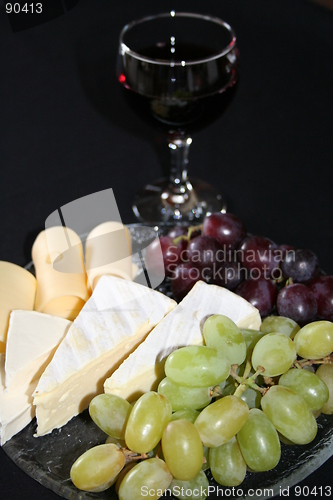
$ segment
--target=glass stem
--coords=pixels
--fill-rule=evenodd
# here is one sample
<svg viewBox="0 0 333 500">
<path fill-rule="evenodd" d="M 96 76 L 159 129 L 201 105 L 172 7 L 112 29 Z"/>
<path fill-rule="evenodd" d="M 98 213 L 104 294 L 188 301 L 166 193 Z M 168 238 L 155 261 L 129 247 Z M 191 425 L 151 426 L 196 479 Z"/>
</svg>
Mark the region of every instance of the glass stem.
<svg viewBox="0 0 333 500">
<path fill-rule="evenodd" d="M 170 134 L 168 144 L 171 156 L 171 162 L 169 182 L 168 187 L 162 194 L 161 198 L 164 205 L 175 210 L 176 218 L 178 214 L 181 219 L 181 211 L 183 214 L 186 210 L 190 210 L 197 202 L 196 196 L 188 176 L 188 159 L 190 146 L 192 142 L 191 136 L 178 135 L 174 137 Z"/>
<path fill-rule="evenodd" d="M 188 173 L 189 151 L 192 141 L 191 137 L 187 136 L 178 136 L 174 138 L 170 137 L 168 145 L 170 150 L 171 159 L 170 176 L 170 186 L 172 190 L 176 193 L 181 193 L 186 187 L 186 183 L 188 180 Z"/>
</svg>

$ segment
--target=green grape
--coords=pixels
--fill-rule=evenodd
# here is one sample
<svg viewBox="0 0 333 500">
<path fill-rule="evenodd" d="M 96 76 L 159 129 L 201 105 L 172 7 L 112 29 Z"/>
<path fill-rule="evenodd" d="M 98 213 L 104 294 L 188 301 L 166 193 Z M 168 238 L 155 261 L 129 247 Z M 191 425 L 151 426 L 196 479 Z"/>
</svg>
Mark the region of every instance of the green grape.
<svg viewBox="0 0 333 500">
<path fill-rule="evenodd" d="M 137 465 L 137 462 L 133 461 L 128 463 L 125 466 L 118 475 L 115 484 L 115 490 L 117 494 L 118 494 L 121 482 L 122 482 L 125 476 L 133 467 Z"/>
<path fill-rule="evenodd" d="M 118 475 L 125 465 L 126 460 L 123 453 L 116 444 L 103 444 L 94 447 L 88 450 L 77 459 L 72 466 L 70 472 L 70 477 L 74 485 L 81 490 L 93 492 L 100 492 L 105 490 L 111 486 L 116 480 Z"/>
<path fill-rule="evenodd" d="M 171 405 L 167 399 L 162 395 L 152 391 L 150 391 L 141 396 L 136 402 L 133 407 L 126 426 L 125 439 L 128 448 L 139 453 L 147 453 L 153 449 L 161 439 L 164 428 L 171 419 L 172 411 Z"/>
<path fill-rule="evenodd" d="M 308 444 L 315 438 L 317 431 L 317 423 L 311 411 L 303 398 L 287 387 L 276 385 L 270 388 L 262 398 L 261 405 L 263 410 L 278 431 L 289 440 L 296 444 Z"/>
<path fill-rule="evenodd" d="M 160 498 L 171 483 L 172 479 L 172 476 L 164 461 L 158 458 L 149 458 L 135 465 L 125 476 L 120 484 L 118 492 L 119 500 L 136 500 L 143 497 L 147 497 L 151 500 L 156 500 Z"/>
<path fill-rule="evenodd" d="M 333 364 L 323 364 L 318 367 L 316 374 L 326 385 L 329 391 L 329 398 L 325 405 L 323 406 L 322 411 L 323 414 L 333 414 Z"/>
<path fill-rule="evenodd" d="M 260 339 L 255 346 L 252 355 L 252 366 L 256 371 L 260 365 L 265 370 L 263 376 L 272 377 L 280 375 L 285 372 L 291 367 L 297 356 L 296 353 L 296 349 L 294 343 L 290 338 L 283 334 L 277 333 L 269 333 Z"/>
<path fill-rule="evenodd" d="M 128 401 L 118 396 L 110 394 L 100 394 L 93 398 L 89 405 L 89 413 L 92 419 L 95 423 L 100 428 L 107 434 L 116 438 L 124 439 L 126 426 L 132 407 Z"/>
<path fill-rule="evenodd" d="M 308 324 L 300 329 L 294 339 L 298 355 L 303 358 L 312 359 L 319 359 L 328 356 L 333 350 L 333 323 L 329 321 L 317 321 Z"/>
<path fill-rule="evenodd" d="M 108 436 L 105 442 L 105 444 L 115 444 L 120 448 L 126 448 L 126 444 L 124 439 L 115 438 L 112 436 Z"/>
<path fill-rule="evenodd" d="M 206 406 L 210 403 L 212 398 L 211 393 L 211 389 L 208 387 L 187 387 L 179 385 L 167 376 L 160 383 L 158 387 L 158 393 L 166 397 L 172 406 L 172 410 L 175 411 L 186 409 L 190 409 L 195 410 L 200 409 Z"/>
<path fill-rule="evenodd" d="M 240 330 L 234 322 L 226 316 L 216 314 L 209 317 L 205 322 L 203 326 L 203 334 L 206 346 L 222 351 L 225 355 L 231 364 L 241 364 L 245 360 L 246 354 L 246 343 Z"/>
<path fill-rule="evenodd" d="M 281 443 L 285 445 L 291 446 L 295 446 L 295 443 L 291 441 L 284 436 L 282 434 L 278 432 L 278 435 Z"/>
<path fill-rule="evenodd" d="M 203 387 L 205 388 L 219 384 L 228 377 L 230 370 L 230 364 L 223 353 L 207 346 L 186 346 L 178 349 L 172 352 L 168 357 L 165 364 L 165 375 L 178 384 L 187 387 Z"/>
<path fill-rule="evenodd" d="M 319 410 L 312 410 L 312 412 L 316 420 L 319 416 L 320 416 L 322 412 L 320 408 Z"/>
<path fill-rule="evenodd" d="M 170 489 L 175 498 L 182 500 L 204 500 L 208 497 L 208 492 L 209 482 L 204 472 L 200 471 L 195 477 L 190 480 L 186 481 L 182 481 L 174 478 L 170 485 Z"/>
<path fill-rule="evenodd" d="M 295 337 L 296 333 L 300 330 L 300 327 L 293 319 L 282 316 L 276 316 L 272 315 L 265 318 L 260 326 L 260 330 L 265 333 L 281 333 L 286 335 L 292 339 Z"/>
<path fill-rule="evenodd" d="M 250 353 L 260 338 L 261 338 L 266 334 L 258 330 L 248 329 L 241 329 L 241 332 L 245 341 L 246 345 L 246 352 L 247 357 L 248 357 Z"/>
<path fill-rule="evenodd" d="M 193 423 L 194 423 L 199 414 L 199 412 L 195 410 L 189 409 L 183 409 L 185 410 L 181 410 L 174 412 L 171 418 L 171 421 L 180 419 L 184 419 L 188 420 Z"/>
<path fill-rule="evenodd" d="M 209 457 L 211 472 L 216 482 L 221 485 L 231 487 L 240 485 L 243 481 L 245 477 L 247 468 L 239 447 L 236 437 L 232 437 L 229 441 L 215 448 L 211 448 L 209 452 Z"/>
<path fill-rule="evenodd" d="M 329 391 L 326 384 L 315 374 L 305 369 L 291 369 L 282 375 L 279 380 L 279 385 L 288 387 L 301 396 L 302 396 L 305 401 L 311 410 L 314 411 L 320 410 L 328 400 L 329 396 Z"/>
<path fill-rule="evenodd" d="M 165 427 L 161 440 L 163 455 L 168 468 L 175 478 L 186 481 L 195 477 L 201 469 L 203 462 L 203 448 L 199 434 L 194 425 L 190 421 L 183 419 L 172 421 Z"/>
<path fill-rule="evenodd" d="M 246 421 L 249 411 L 247 404 L 239 398 L 233 395 L 229 395 L 219 399 L 202 410 L 200 414 L 197 418 L 194 424 L 199 433 L 204 446 L 211 447 L 216 447 L 221 445 L 237 434 Z"/>
<path fill-rule="evenodd" d="M 267 471 L 274 468 L 279 462 L 281 455 L 281 449 L 279 437 L 277 431 L 272 423 L 262 410 L 254 408 L 249 411 L 247 420 L 237 435 L 237 440 L 244 459 L 247 465 L 252 471 L 259 472 Z"/>
<path fill-rule="evenodd" d="M 262 396 L 260 392 L 250 387 L 248 387 L 240 396 L 243 401 L 247 404 L 249 408 L 259 408 L 261 403 L 261 400 Z"/>
</svg>

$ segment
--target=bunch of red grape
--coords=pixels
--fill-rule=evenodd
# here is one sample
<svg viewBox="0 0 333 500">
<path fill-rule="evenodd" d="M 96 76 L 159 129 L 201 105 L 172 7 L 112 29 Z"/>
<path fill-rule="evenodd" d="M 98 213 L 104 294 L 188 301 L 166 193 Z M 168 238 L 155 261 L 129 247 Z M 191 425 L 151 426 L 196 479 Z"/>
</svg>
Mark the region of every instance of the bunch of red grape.
<svg viewBox="0 0 333 500">
<path fill-rule="evenodd" d="M 176 300 L 180 301 L 199 280 L 221 286 L 233 291 L 247 300 L 260 310 L 262 317 L 274 313 L 291 318 L 301 325 L 305 324 L 318 318 L 333 321 L 333 276 L 328 276 L 321 273 L 317 256 L 309 249 L 299 249 L 286 245 L 278 245 L 266 237 L 248 234 L 244 224 L 235 214 L 217 212 L 207 216 L 201 226 L 192 227 L 176 226 L 160 238 L 166 277 L 170 280 L 172 293 Z M 156 248 L 153 244 L 147 251 L 146 260 L 148 269 L 154 267 Z"/>
</svg>

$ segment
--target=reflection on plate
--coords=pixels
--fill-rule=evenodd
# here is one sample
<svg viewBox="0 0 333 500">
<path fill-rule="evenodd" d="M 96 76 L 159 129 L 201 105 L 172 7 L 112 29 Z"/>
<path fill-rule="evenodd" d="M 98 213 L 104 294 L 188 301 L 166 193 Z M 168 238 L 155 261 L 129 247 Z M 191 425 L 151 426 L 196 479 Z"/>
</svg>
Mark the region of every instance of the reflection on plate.
<svg viewBox="0 0 333 500">
<path fill-rule="evenodd" d="M 69 472 L 72 464 L 83 452 L 95 445 L 105 442 L 106 436 L 91 420 L 87 410 L 59 429 L 54 430 L 51 434 L 37 438 L 33 437 L 36 430 L 36 419 L 4 445 L 3 449 L 16 465 L 33 478 L 62 497 L 69 500 L 86 500 L 90 499 L 107 500 L 117 500 L 117 496 L 113 488 L 100 493 L 92 493 L 79 491 L 73 485 L 69 477 Z M 244 482 L 233 490 L 216 484 L 209 472 L 208 475 L 212 489 L 208 498 L 219 498 L 227 496 L 237 499 L 248 497 L 257 500 L 262 500 L 279 494 L 283 488 L 295 485 L 312 473 L 333 454 L 333 433 L 332 416 L 321 415 L 318 419 L 318 433 L 315 440 L 308 445 L 298 446 L 282 445 L 282 453 L 280 462 L 273 470 L 263 473 L 254 473 L 248 472 Z M 129 226 L 133 242 L 133 254 L 141 250 L 143 244 L 147 245 L 160 233 L 165 230 L 165 226 L 154 226 L 146 227 L 136 224 Z M 171 294 L 166 280 L 159 288 L 163 293 Z M 224 496 L 221 490 L 228 490 Z M 28 268 L 32 269 L 31 263 Z"/>
</svg>

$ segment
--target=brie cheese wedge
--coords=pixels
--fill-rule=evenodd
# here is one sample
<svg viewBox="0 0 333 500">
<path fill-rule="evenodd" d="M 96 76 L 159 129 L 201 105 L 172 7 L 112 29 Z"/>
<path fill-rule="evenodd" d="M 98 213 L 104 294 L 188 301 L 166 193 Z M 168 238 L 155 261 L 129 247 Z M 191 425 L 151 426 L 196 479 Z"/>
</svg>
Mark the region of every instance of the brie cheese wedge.
<svg viewBox="0 0 333 500">
<path fill-rule="evenodd" d="M 259 311 L 243 298 L 224 288 L 199 281 L 173 311 L 158 324 L 145 340 L 120 366 L 105 382 L 104 387 L 105 393 L 118 395 L 133 402 L 144 393 L 152 390 L 156 390 L 159 383 L 164 377 L 164 366 L 166 358 L 174 350 L 185 345 L 203 345 L 203 337 L 201 329 L 203 322 L 211 314 L 222 314 L 227 316 L 241 328 L 260 329 L 261 319 Z"/>
<path fill-rule="evenodd" d="M 70 328 L 65 338 L 61 343 L 52 360 L 41 377 L 34 394 L 34 402 L 36 406 L 37 428 L 37 436 L 49 433 L 55 428 L 59 428 L 65 424 L 73 417 L 87 408 L 92 398 L 103 391 L 103 383 L 144 339 L 147 335 L 176 305 L 175 301 L 156 291 L 133 282 L 112 276 L 102 276 L 93 293 Z"/>
<path fill-rule="evenodd" d="M 28 385 L 26 392 L 18 390 L 14 391 L 6 391 L 4 383 L 5 381 L 5 355 L 0 353 L 0 445 L 3 445 L 16 434 L 24 428 L 33 418 L 35 413 L 32 403 L 32 394 L 37 384 L 37 380 Z"/>
<path fill-rule="evenodd" d="M 69 320 L 34 311 L 13 310 L 10 316 L 9 327 L 7 336 L 5 366 L 5 386 L 7 390 L 15 389 L 19 387 L 24 392 L 31 382 L 39 378 L 51 360 L 59 343 L 65 336 L 71 324 Z"/>
<path fill-rule="evenodd" d="M 6 355 L 2 354 L 0 358 L 0 441 L 2 445 L 27 425 L 35 415 L 35 409 L 33 405 L 33 393 L 37 385 L 39 377 L 51 359 L 59 343 L 65 336 L 71 324 L 68 320 L 32 311 L 16 310 L 11 312 L 6 347 Z"/>
</svg>

